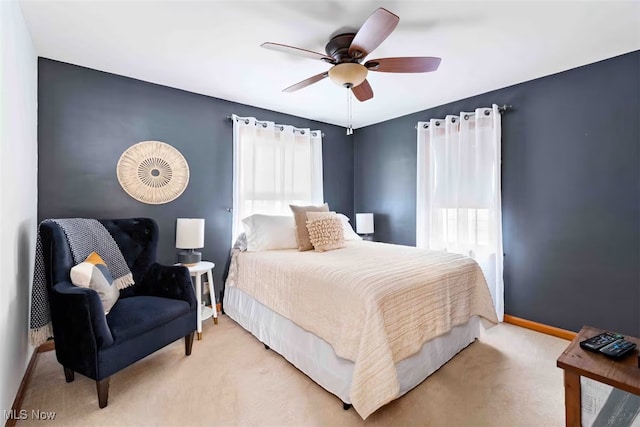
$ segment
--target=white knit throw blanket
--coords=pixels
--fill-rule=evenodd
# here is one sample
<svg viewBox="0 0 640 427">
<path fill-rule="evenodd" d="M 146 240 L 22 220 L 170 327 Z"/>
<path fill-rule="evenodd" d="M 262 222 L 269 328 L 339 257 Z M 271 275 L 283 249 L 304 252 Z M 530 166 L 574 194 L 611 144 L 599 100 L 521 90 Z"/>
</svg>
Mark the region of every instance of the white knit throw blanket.
<svg viewBox="0 0 640 427">
<path fill-rule="evenodd" d="M 60 226 L 67 238 L 75 264 L 82 262 L 94 251 L 102 257 L 114 279 L 114 284 L 119 290 L 134 284 L 133 276 L 117 244 L 106 228 L 98 221 L 94 219 L 74 218 L 68 219 L 52 219 L 44 220 L 41 224 L 47 222 L 54 222 Z M 33 346 L 37 346 L 43 343 L 53 336 L 48 296 L 44 257 L 40 234 L 38 231 L 36 246 L 30 317 L 30 340 Z"/>
</svg>

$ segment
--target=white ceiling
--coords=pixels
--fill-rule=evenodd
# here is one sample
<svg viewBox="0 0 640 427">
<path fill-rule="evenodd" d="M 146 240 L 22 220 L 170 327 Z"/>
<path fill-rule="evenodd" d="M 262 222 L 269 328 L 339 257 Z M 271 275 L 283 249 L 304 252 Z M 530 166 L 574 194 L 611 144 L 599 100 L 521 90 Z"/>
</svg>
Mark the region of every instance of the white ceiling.
<svg viewBox="0 0 640 427">
<path fill-rule="evenodd" d="M 265 40 L 322 52 L 329 37 L 343 27 L 359 28 L 373 10 L 381 5 L 400 17 L 398 28 L 368 58 L 399 56 L 437 56 L 443 59 L 438 71 L 424 74 L 392 74 L 371 72 L 368 77 L 375 94 L 373 99 L 362 103 L 354 102 L 353 121 L 355 128 L 364 126 L 640 49 L 640 1 L 588 1 L 384 1 L 177 1 L 41 1 L 21 0 L 21 5 L 37 51 L 40 56 L 237 102 L 339 125 L 346 124 L 346 91 L 327 79 L 294 93 L 281 93 L 285 87 L 328 69 L 330 64 L 266 50 L 259 47 Z"/>
</svg>

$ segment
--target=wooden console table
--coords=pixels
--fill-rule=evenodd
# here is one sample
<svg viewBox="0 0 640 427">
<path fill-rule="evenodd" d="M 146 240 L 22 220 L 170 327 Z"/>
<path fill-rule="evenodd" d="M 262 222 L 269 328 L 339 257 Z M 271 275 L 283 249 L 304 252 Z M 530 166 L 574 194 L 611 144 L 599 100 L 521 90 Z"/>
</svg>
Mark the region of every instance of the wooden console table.
<svg viewBox="0 0 640 427">
<path fill-rule="evenodd" d="M 636 343 L 638 347 L 633 350 L 633 354 L 616 361 L 600 354 L 583 350 L 579 345 L 580 342 L 606 331 L 592 327 L 584 326 L 568 347 L 557 360 L 557 367 L 564 369 L 566 427 L 581 427 L 581 376 L 606 384 L 633 394 L 640 395 L 640 369 L 638 365 L 638 348 L 640 348 L 640 339 L 633 337 L 625 336 L 625 339 Z"/>
</svg>

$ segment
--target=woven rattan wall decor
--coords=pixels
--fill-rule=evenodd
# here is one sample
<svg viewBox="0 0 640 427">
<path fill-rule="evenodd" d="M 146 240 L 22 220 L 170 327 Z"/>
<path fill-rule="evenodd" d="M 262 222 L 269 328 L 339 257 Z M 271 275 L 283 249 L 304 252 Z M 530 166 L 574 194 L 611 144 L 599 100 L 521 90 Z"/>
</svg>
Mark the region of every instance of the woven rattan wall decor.
<svg viewBox="0 0 640 427">
<path fill-rule="evenodd" d="M 143 141 L 132 146 L 123 152 L 117 164 L 117 178 L 125 192 L 138 201 L 149 204 L 161 204 L 170 202 L 180 196 L 187 187 L 189 179 L 189 168 L 186 160 L 179 151 L 170 145 L 159 141 Z"/>
</svg>

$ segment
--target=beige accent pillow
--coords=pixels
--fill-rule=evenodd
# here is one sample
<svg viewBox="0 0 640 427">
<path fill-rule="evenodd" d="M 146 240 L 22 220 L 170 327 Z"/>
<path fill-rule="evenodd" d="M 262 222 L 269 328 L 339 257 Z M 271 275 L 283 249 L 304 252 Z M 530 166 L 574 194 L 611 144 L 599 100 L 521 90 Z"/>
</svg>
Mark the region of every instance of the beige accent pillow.
<svg viewBox="0 0 640 427">
<path fill-rule="evenodd" d="M 307 212 L 329 212 L 329 208 L 327 203 L 320 206 L 301 206 L 289 205 L 294 215 L 296 230 L 296 238 L 298 246 L 298 250 L 303 251 L 310 250 L 314 248 L 309 238 L 309 234 L 306 226 L 307 216 Z"/>
<path fill-rule="evenodd" d="M 334 214 L 324 214 L 328 216 L 324 216 L 309 219 L 306 224 L 308 230 L 309 238 L 316 252 L 321 252 L 342 248 L 344 247 L 344 234 L 341 220 Z"/>
<path fill-rule="evenodd" d="M 334 212 L 336 211 L 332 211 L 328 213 L 324 212 L 307 212 L 307 219 L 313 219 L 322 217 L 333 216 L 337 216 L 341 221 L 343 229 L 344 239 L 345 241 L 354 240 L 363 240 L 353 229 L 350 224 L 349 219 L 346 215 L 339 213 Z"/>
</svg>

